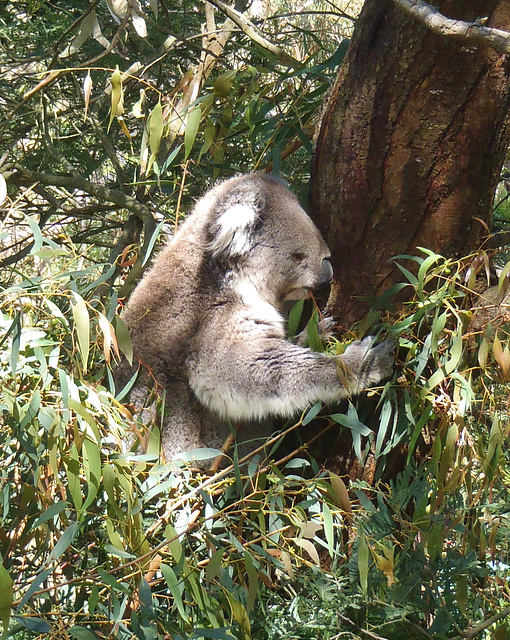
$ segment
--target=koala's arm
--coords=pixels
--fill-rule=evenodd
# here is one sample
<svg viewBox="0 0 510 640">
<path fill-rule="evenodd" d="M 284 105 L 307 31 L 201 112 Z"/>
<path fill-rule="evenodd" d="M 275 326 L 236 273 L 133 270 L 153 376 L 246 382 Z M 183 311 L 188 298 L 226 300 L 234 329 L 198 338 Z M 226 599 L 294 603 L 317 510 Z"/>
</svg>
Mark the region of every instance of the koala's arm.
<svg viewBox="0 0 510 640">
<path fill-rule="evenodd" d="M 226 350 L 219 347 L 201 355 L 190 367 L 190 384 L 199 401 L 209 409 L 229 419 L 257 419 L 271 415 L 288 416 L 309 406 L 317 401 L 334 402 L 355 394 L 391 375 L 393 368 L 393 344 L 387 341 L 375 346 L 371 337 L 349 346 L 342 356 L 329 356 L 320 354 L 278 338 L 257 339 L 249 343 L 237 342 Z"/>
</svg>

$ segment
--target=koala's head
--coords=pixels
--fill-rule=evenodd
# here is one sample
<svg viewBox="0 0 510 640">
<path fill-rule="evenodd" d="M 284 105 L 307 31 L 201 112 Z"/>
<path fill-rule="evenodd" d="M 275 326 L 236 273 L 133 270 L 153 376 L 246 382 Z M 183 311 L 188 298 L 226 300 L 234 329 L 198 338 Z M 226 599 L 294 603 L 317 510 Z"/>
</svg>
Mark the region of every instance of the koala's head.
<svg viewBox="0 0 510 640">
<path fill-rule="evenodd" d="M 330 252 L 318 229 L 283 182 L 274 177 L 256 174 L 230 179 L 217 187 L 211 195 L 215 194 L 214 211 L 214 220 L 211 226 L 208 246 L 214 258 L 227 264 L 236 278 L 255 287 L 259 296 L 279 309 L 286 300 L 306 297 L 310 292 L 330 282 L 334 273 L 329 260 Z"/>
</svg>

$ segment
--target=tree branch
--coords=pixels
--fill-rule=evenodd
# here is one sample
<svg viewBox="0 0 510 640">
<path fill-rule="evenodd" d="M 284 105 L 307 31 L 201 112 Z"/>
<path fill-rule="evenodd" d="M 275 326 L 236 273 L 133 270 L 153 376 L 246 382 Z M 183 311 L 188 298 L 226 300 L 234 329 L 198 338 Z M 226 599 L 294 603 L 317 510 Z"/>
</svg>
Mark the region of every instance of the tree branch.
<svg viewBox="0 0 510 640">
<path fill-rule="evenodd" d="M 434 7 L 423 0 L 392 0 L 400 9 L 420 22 L 433 32 L 439 35 L 463 40 L 467 43 L 489 46 L 500 53 L 510 54 L 510 32 L 484 26 L 481 21 L 469 22 L 447 18 Z"/>
<path fill-rule="evenodd" d="M 305 65 L 290 55 L 276 45 L 270 42 L 254 24 L 239 12 L 234 9 L 220 0 L 209 0 L 209 2 L 215 6 L 239 27 L 251 40 L 276 57 L 283 65 L 296 69 L 301 69 Z"/>
<path fill-rule="evenodd" d="M 122 208 L 129 210 L 143 221 L 144 225 L 149 224 L 151 228 L 155 227 L 155 220 L 151 211 L 142 203 L 135 198 L 120 191 L 106 187 L 102 185 L 95 184 L 79 176 L 62 176 L 31 171 L 16 163 L 15 169 L 24 177 L 36 182 L 43 184 L 63 187 L 72 190 L 81 190 L 90 195 L 106 201 L 111 202 Z"/>
<path fill-rule="evenodd" d="M 474 626 L 464 631 L 459 635 L 450 640 L 459 640 L 467 638 L 469 640 L 473 639 L 477 636 L 483 631 L 493 624 L 505 618 L 510 615 L 510 606 L 503 609 L 499 612 L 490 617 Z"/>
</svg>

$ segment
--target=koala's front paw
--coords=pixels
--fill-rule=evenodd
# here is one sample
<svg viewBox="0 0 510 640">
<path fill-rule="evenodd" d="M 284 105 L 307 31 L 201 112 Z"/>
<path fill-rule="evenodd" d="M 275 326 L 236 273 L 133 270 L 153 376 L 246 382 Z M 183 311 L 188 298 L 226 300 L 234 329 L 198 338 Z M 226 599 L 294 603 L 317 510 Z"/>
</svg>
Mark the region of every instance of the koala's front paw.
<svg viewBox="0 0 510 640">
<path fill-rule="evenodd" d="M 387 378 L 391 377 L 394 368 L 395 352 L 397 344 L 396 340 L 392 339 L 387 339 L 380 343 L 374 345 L 375 339 L 373 336 L 368 336 L 361 341 L 353 342 L 346 350 L 342 357 L 344 364 L 352 373 L 353 378 L 361 390 L 362 389 L 378 383 Z"/>
</svg>

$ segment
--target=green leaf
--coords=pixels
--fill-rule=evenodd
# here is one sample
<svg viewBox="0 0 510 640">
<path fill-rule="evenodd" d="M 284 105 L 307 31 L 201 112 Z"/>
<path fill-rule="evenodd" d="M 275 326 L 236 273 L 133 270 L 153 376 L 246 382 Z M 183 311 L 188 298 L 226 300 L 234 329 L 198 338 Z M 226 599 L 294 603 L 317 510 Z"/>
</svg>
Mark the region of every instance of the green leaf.
<svg viewBox="0 0 510 640">
<path fill-rule="evenodd" d="M 438 524 L 433 526 L 427 537 L 427 547 L 430 559 L 432 561 L 442 552 L 443 538 L 443 524 Z"/>
<path fill-rule="evenodd" d="M 87 497 L 83 505 L 83 510 L 85 510 L 91 505 L 97 494 L 99 489 L 101 476 L 101 463 L 100 448 L 98 444 L 86 438 L 83 444 L 82 450 L 83 458 L 83 465 L 85 474 L 87 481 L 87 486 L 88 490 Z"/>
<path fill-rule="evenodd" d="M 307 340 L 307 344 L 312 350 L 320 353 L 324 352 L 324 346 L 321 339 L 318 328 L 318 312 L 315 310 L 311 317 L 306 326 Z"/>
<path fill-rule="evenodd" d="M 460 575 L 457 580 L 456 591 L 456 597 L 458 606 L 461 613 L 465 614 L 466 605 L 467 601 L 468 593 L 468 583 L 467 579 L 465 575 Z"/>
<path fill-rule="evenodd" d="M 202 113 L 200 106 L 197 105 L 189 114 L 187 119 L 186 128 L 184 136 L 185 154 L 184 160 L 187 160 L 191 152 L 198 130 Z"/>
<path fill-rule="evenodd" d="M 426 276 L 431 266 L 438 262 L 443 257 L 439 255 L 427 250 L 423 249 L 422 250 L 429 254 L 427 258 L 424 259 L 419 269 L 417 278 L 418 282 L 418 287 L 417 291 L 419 296 L 422 297 L 423 293 L 423 288 L 425 284 L 426 280 Z"/>
<path fill-rule="evenodd" d="M 8 572 L 2 564 L 0 564 L 0 620 L 3 626 L 3 631 L 2 638 L 7 638 L 8 627 L 13 599 L 13 585 L 12 580 Z"/>
<path fill-rule="evenodd" d="M 35 220 L 31 217 L 27 215 L 26 219 L 34 237 L 34 243 L 30 251 L 31 255 L 37 252 L 41 249 L 43 242 L 43 237 L 39 226 Z"/>
<path fill-rule="evenodd" d="M 306 425 L 312 421 L 317 415 L 320 411 L 322 407 L 322 402 L 318 402 L 312 406 L 308 411 L 302 421 L 302 425 Z"/>
<path fill-rule="evenodd" d="M 180 615 L 185 622 L 188 622 L 189 618 L 184 607 L 182 596 L 184 591 L 184 586 L 181 580 L 176 575 L 173 569 L 169 565 L 162 563 L 160 569 L 166 582 L 178 611 Z"/>
<path fill-rule="evenodd" d="M 456 368 L 460 361 L 462 355 L 463 347 L 463 343 L 462 328 L 463 327 L 459 326 L 453 338 L 453 342 L 450 351 L 450 357 L 444 366 L 447 375 L 451 373 Z"/>
<path fill-rule="evenodd" d="M 393 410 L 391 403 L 389 399 L 387 399 L 383 406 L 380 417 L 379 425 L 377 433 L 376 445 L 375 452 L 375 456 L 378 457 L 381 451 L 387 431 L 389 423 Z"/>
<path fill-rule="evenodd" d="M 334 534 L 333 519 L 331 510 L 325 501 L 322 506 L 324 526 L 324 531 L 330 556 L 333 557 L 334 553 Z"/>
<path fill-rule="evenodd" d="M 17 365 L 18 363 L 22 329 L 21 317 L 21 313 L 17 313 L 8 331 L 8 335 L 11 330 L 13 334 L 11 350 L 11 355 L 10 359 L 11 369 L 13 376 L 16 376 Z"/>
<path fill-rule="evenodd" d="M 78 640 L 98 640 L 98 636 L 90 630 L 84 627 L 78 625 L 73 627 L 69 630 L 69 634 Z"/>
<path fill-rule="evenodd" d="M 159 150 L 163 133 L 164 127 L 163 115 L 161 102 L 159 100 L 158 102 L 148 117 L 148 140 L 151 153 L 147 169 L 147 173 L 155 161 Z"/>
<path fill-rule="evenodd" d="M 74 322 L 74 329 L 76 334 L 78 346 L 84 373 L 86 373 L 90 344 L 90 320 L 86 304 L 82 297 L 73 290 L 71 303 Z"/>
<path fill-rule="evenodd" d="M 72 543 L 80 526 L 80 522 L 74 522 L 68 526 L 58 541 L 48 558 L 48 563 L 53 559 L 59 559 Z"/>
<path fill-rule="evenodd" d="M 68 508 L 69 508 L 69 503 L 63 500 L 53 504 L 44 511 L 39 518 L 38 517 L 32 526 L 32 530 L 51 519 L 58 515 Z"/>
<path fill-rule="evenodd" d="M 83 502 L 82 498 L 80 476 L 80 469 L 79 456 L 76 445 L 74 442 L 69 453 L 69 458 L 67 466 L 68 488 L 75 507 L 78 512 L 81 511 Z"/>
<path fill-rule="evenodd" d="M 166 222 L 166 220 L 162 220 L 157 226 L 155 230 L 152 235 L 148 245 L 142 265 L 144 266 L 150 258 L 154 246 L 160 234 L 162 228 Z"/>
<path fill-rule="evenodd" d="M 34 579 L 19 604 L 17 608 L 17 612 L 20 612 L 32 596 L 47 579 L 54 570 L 53 565 L 40 572 Z"/>
<path fill-rule="evenodd" d="M 209 583 L 213 581 L 219 573 L 221 569 L 222 562 L 223 556 L 223 548 L 221 548 L 216 550 L 210 558 L 206 570 L 206 581 Z"/>
<path fill-rule="evenodd" d="M 358 567 L 360 578 L 360 584 L 363 594 L 366 595 L 368 588 L 368 579 L 369 557 L 369 549 L 364 533 L 360 531 L 359 539 L 358 554 Z"/>
<path fill-rule="evenodd" d="M 123 354 L 131 366 L 133 362 L 133 348 L 131 338 L 128 327 L 120 316 L 115 316 L 113 323 L 115 329 L 118 347 Z"/>
<path fill-rule="evenodd" d="M 214 93 L 220 97 L 224 98 L 228 97 L 234 81 L 235 77 L 237 73 L 237 70 L 233 69 L 225 72 L 219 75 L 216 79 L 214 83 L 213 88 Z"/>
<path fill-rule="evenodd" d="M 302 315 L 305 299 L 297 300 L 293 305 L 289 313 L 287 325 L 287 333 L 289 337 L 293 337 L 297 335 L 299 324 Z"/>
<path fill-rule="evenodd" d="M 189 451 L 183 452 L 176 454 L 175 459 L 183 460 L 184 462 L 204 460 L 215 458 L 220 455 L 222 455 L 222 451 L 220 449 L 210 448 L 200 448 Z"/>
<path fill-rule="evenodd" d="M 252 611 L 255 604 L 260 582 L 259 576 L 256 568 L 255 568 L 252 556 L 245 550 L 243 555 L 244 555 L 245 566 L 248 577 L 248 594 L 246 606 L 248 611 Z"/>
</svg>

